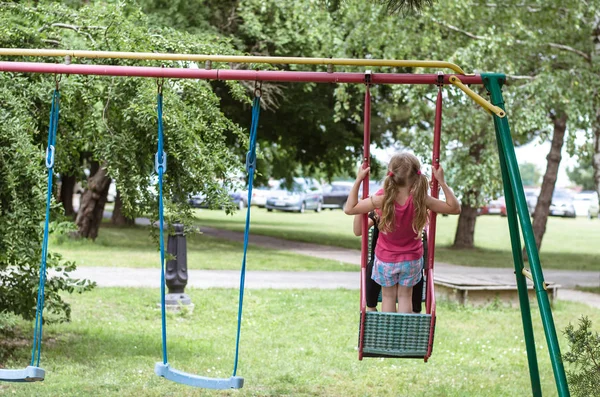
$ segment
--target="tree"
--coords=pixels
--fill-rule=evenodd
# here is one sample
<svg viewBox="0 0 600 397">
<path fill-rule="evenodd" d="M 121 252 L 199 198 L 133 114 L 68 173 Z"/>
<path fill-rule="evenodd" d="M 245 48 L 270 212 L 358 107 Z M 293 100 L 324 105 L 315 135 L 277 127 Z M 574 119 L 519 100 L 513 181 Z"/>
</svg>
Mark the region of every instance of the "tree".
<svg viewBox="0 0 600 397">
<path fill-rule="evenodd" d="M 376 0 L 375 2 L 385 5 L 387 10 L 392 14 L 405 11 L 417 11 L 421 9 L 426 5 L 430 5 L 434 2 L 431 0 Z"/>
<path fill-rule="evenodd" d="M 48 103 L 51 91 L 31 83 L 23 77 L 0 74 L 1 107 L 0 120 L 0 231 L 0 313 L 13 313 L 27 319 L 33 319 L 35 314 L 39 266 L 41 256 L 42 230 L 45 211 L 46 173 L 43 153 L 35 142 L 35 135 L 45 135 L 35 127 L 38 122 L 30 108 L 30 93 L 46 94 Z M 52 253 L 47 258 L 47 267 L 53 271 L 52 277 L 47 280 L 45 291 L 46 312 L 45 322 L 66 321 L 70 319 L 70 308 L 63 298 L 63 292 L 82 292 L 90 289 L 94 285 L 88 281 L 72 279 L 70 273 L 76 268 L 72 262 L 64 261 L 60 255 Z M 53 221 L 52 231 L 57 233 L 60 225 Z M 56 219 L 58 211 L 54 204 L 51 218 Z M 46 111 L 50 106 L 46 102 Z"/>
<path fill-rule="evenodd" d="M 152 171 L 156 146 L 156 81 L 85 76 L 68 76 L 60 80 L 61 112 L 57 141 L 55 171 L 62 176 L 82 175 L 84 165 L 91 170 L 80 212 L 81 220 L 80 234 L 93 237 L 96 233 L 105 200 L 105 182 L 109 176 L 117 180 L 126 215 L 143 213 L 158 218 Z M 43 162 L 51 92 L 55 86 L 54 76 L 3 72 L 0 76 L 1 105 L 0 142 L 0 279 L 0 312 L 9 311 L 30 319 L 34 315 L 41 242 L 40 225 L 44 217 L 45 183 Z M 213 35 L 197 36 L 160 27 L 150 27 L 147 19 L 135 5 L 97 3 L 83 6 L 75 10 L 58 3 L 10 3 L 0 5 L 0 47 L 51 48 L 55 46 L 96 50 L 225 53 L 235 53 L 228 44 Z M 204 192 L 217 206 L 229 200 L 225 189 L 231 184 L 228 178 L 242 169 L 242 164 L 227 144 L 227 137 L 235 137 L 242 147 L 246 141 L 241 129 L 222 114 L 218 99 L 207 82 L 180 81 L 164 85 L 165 148 L 169 155 L 168 171 L 165 177 L 165 202 L 168 221 L 190 215 L 185 200 L 187 193 Z M 59 254 L 49 253 L 47 266 L 55 271 L 45 288 L 49 320 L 68 320 L 70 312 L 60 293 L 88 290 L 92 285 L 84 280 L 72 280 L 69 275 L 76 267 L 73 263 L 63 261 Z M 247 93 L 240 84 L 228 83 L 233 98 L 247 103 Z M 127 60 L 95 60 L 99 64 L 133 64 Z M 56 219 L 61 210 L 53 203 L 52 218 Z M 165 61 L 165 67 L 183 67 L 178 63 Z M 155 67 L 159 62 L 140 62 Z"/>
<path fill-rule="evenodd" d="M 584 190 L 595 190 L 595 185 L 594 181 L 593 168 L 590 166 L 585 167 L 580 164 L 579 166 L 567 167 L 566 171 L 570 181 L 576 185 L 580 186 Z"/>
<path fill-rule="evenodd" d="M 535 163 L 526 162 L 519 164 L 519 169 L 521 174 L 522 182 L 524 186 L 538 186 L 541 177 L 541 173 L 539 169 Z"/>
<path fill-rule="evenodd" d="M 154 154 L 156 150 L 156 82 L 142 79 L 111 78 L 92 76 L 71 76 L 61 81 L 62 100 L 61 125 L 57 154 L 57 171 L 67 176 L 81 174 L 84 166 L 90 170 L 76 220 L 79 236 L 93 238 L 97 235 L 111 178 L 115 180 L 120 191 L 124 214 L 128 216 L 143 213 L 156 215 L 155 195 L 149 189 L 155 181 L 152 176 Z M 173 52 L 234 53 L 233 48 L 213 34 L 193 35 L 150 24 L 147 17 L 134 5 L 97 3 L 73 9 L 54 4 L 17 5 L 1 9 L 8 21 L 19 21 L 19 25 L 7 23 L 3 47 L 74 47 L 93 50 Z M 177 83 L 166 82 L 164 89 L 166 149 L 169 153 L 169 172 L 165 180 L 165 198 L 169 201 L 168 208 L 180 220 L 190 215 L 184 195 L 200 192 L 207 194 L 216 205 L 227 202 L 226 190 L 231 182 L 220 183 L 243 168 L 235 153 L 227 147 L 226 137 L 232 137 L 243 147 L 246 138 L 241 138 L 241 129 L 224 116 L 219 109 L 219 101 L 207 82 L 182 81 Z M 247 101 L 246 91 L 238 84 L 229 82 L 226 86 L 234 100 Z M 128 65 L 132 64 L 157 65 L 161 63 L 104 59 L 94 63 Z M 49 81 L 46 76 L 26 76 L 31 81 Z M 183 67 L 179 62 L 164 62 L 164 67 Z M 43 100 L 34 96 L 33 101 Z"/>
<path fill-rule="evenodd" d="M 590 56 L 592 63 L 591 67 L 595 75 L 595 79 L 592 79 L 593 85 L 592 89 L 593 107 L 595 113 L 592 118 L 593 122 L 592 133 L 592 149 L 593 147 L 592 161 L 594 173 L 595 188 L 600 198 L 600 83 L 598 82 L 600 75 L 600 6 L 595 2 L 592 9 L 593 17 L 589 19 L 591 27 L 591 32 L 590 36 L 592 45 Z"/>
<path fill-rule="evenodd" d="M 592 118 L 590 98 L 593 98 L 593 74 L 590 65 L 590 21 L 597 9 L 597 1 L 587 3 L 571 2 L 532 3 L 526 4 L 516 1 L 503 2 L 502 7 L 489 3 L 475 5 L 461 3 L 438 3 L 426 14 L 433 22 L 452 35 L 449 39 L 459 46 L 454 58 L 463 65 L 476 61 L 472 67 L 496 69 L 499 64 L 508 76 L 508 83 L 505 87 L 506 102 L 510 111 L 509 115 L 516 143 L 523 143 L 536 136 L 546 139 L 552 135 L 553 143 L 534 219 L 534 233 L 539 246 L 544 232 L 550 203 L 560 159 L 560 153 L 567 130 L 567 119 L 571 129 L 588 128 L 586 121 Z"/>
</svg>

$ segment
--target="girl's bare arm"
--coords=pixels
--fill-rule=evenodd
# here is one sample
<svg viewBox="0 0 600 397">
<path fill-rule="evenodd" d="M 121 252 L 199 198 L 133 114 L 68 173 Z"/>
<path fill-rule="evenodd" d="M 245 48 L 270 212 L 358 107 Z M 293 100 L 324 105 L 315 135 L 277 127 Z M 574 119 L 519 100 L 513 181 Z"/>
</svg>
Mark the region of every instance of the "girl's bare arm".
<svg viewBox="0 0 600 397">
<path fill-rule="evenodd" d="M 362 221 L 363 215 L 356 215 L 354 216 L 353 227 L 353 231 L 356 237 L 357 236 L 361 236 L 362 234 Z M 372 219 L 368 217 L 368 228 L 372 227 L 374 223 Z"/>
</svg>

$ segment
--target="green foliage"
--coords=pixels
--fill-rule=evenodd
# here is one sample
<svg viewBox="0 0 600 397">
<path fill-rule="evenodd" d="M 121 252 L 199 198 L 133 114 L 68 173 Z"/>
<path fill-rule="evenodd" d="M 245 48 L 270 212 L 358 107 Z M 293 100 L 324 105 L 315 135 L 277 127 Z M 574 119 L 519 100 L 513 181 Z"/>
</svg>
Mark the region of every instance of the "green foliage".
<svg viewBox="0 0 600 397">
<path fill-rule="evenodd" d="M 19 83 L 19 79 L 3 74 L 0 78 L 1 105 L 0 122 L 0 231 L 0 313 L 14 313 L 28 319 L 34 319 L 38 286 L 46 184 L 46 168 L 42 165 L 44 156 L 39 146 L 33 143 L 36 135 L 41 133 L 36 129 L 37 121 L 28 111 L 29 99 L 24 91 L 14 90 Z M 50 254 L 47 260 L 47 267 L 53 270 L 53 276 L 49 278 L 45 288 L 46 318 L 48 322 L 69 320 L 70 316 L 70 308 L 61 295 L 62 292 L 82 292 L 91 288 L 92 284 L 85 280 L 74 280 L 68 275 L 76 268 L 72 262 L 64 261 L 60 255 Z"/>
<path fill-rule="evenodd" d="M 70 76 L 61 81 L 62 103 L 57 153 L 57 169 L 58 173 L 77 174 L 91 161 L 97 161 L 108 169 L 110 176 L 115 179 L 122 196 L 126 215 L 151 214 L 156 218 L 156 178 L 152 177 L 154 154 L 156 150 L 156 83 L 147 79 L 111 78 L 92 76 Z M 168 154 L 168 172 L 165 178 L 165 197 L 168 209 L 174 218 L 185 219 L 187 215 L 186 199 L 188 194 L 205 193 L 215 205 L 228 204 L 226 188 L 231 185 L 230 177 L 240 172 L 242 162 L 235 156 L 247 145 L 241 129 L 224 116 L 219 107 L 219 100 L 207 82 L 184 80 L 164 84 L 165 149 Z M 236 52 L 212 31 L 194 35 L 158 25 L 133 4 L 97 2 L 74 9 L 55 3 L 43 3 L 36 6 L 21 5 L 0 10 L 14 24 L 7 24 L 2 47 L 44 47 L 56 45 L 61 47 L 94 50 L 230 54 Z M 94 64 L 143 65 L 174 67 L 188 67 L 187 63 L 105 59 L 95 60 Z M 48 77 L 29 75 L 23 78 L 20 89 L 27 93 L 35 83 L 48 84 Z M 239 84 L 229 83 L 224 86 L 233 100 L 246 100 L 244 89 Z M 33 101 L 29 105 L 40 120 L 47 119 Z M 36 101 L 43 103 L 44 99 L 36 95 Z M 232 140 L 237 145 L 233 148 L 228 146 Z M 43 131 L 43 121 L 38 123 Z"/>
<path fill-rule="evenodd" d="M 566 171 L 568 177 L 570 181 L 579 186 L 581 186 L 583 190 L 595 190 L 596 188 L 594 180 L 593 169 L 591 165 L 586 166 L 581 164 L 579 166 L 567 167 Z"/>
<path fill-rule="evenodd" d="M 591 320 L 587 316 L 582 316 L 579 321 L 579 325 L 577 329 L 571 324 L 568 325 L 564 332 L 569 344 L 570 351 L 564 354 L 564 361 L 572 365 L 574 369 L 567 372 L 570 389 L 575 396 L 600 396 L 600 390 L 597 388 L 600 383 L 600 336 L 597 332 L 593 332 Z"/>
<path fill-rule="evenodd" d="M 431 5 L 433 2 L 433 0 L 376 0 L 375 2 L 386 5 L 387 11 L 392 14 L 399 13 L 397 12 L 417 11 L 427 5 Z"/>
<path fill-rule="evenodd" d="M 152 175 L 156 140 L 156 82 L 151 80 L 84 76 L 68 76 L 61 79 L 61 113 L 57 140 L 55 171 L 59 174 L 80 174 L 89 161 L 97 161 L 107 167 L 121 192 L 127 215 L 150 214 L 157 218 L 155 179 Z M 10 311 L 31 319 L 35 309 L 45 195 L 45 171 L 42 154 L 45 147 L 50 95 L 55 84 L 52 75 L 0 74 L 1 109 L 0 146 L 0 311 Z M 226 42 L 209 33 L 199 36 L 152 25 L 138 7 L 121 3 L 96 3 L 73 9 L 58 3 L 43 2 L 33 5 L 25 3 L 0 6 L 0 47 L 46 48 L 51 47 L 121 51 L 234 53 Z M 188 193 L 204 192 L 217 206 L 226 201 L 229 178 L 242 168 L 235 151 L 228 147 L 227 136 L 233 137 L 240 146 L 247 145 L 241 129 L 224 116 L 219 107 L 219 100 L 208 83 L 187 80 L 165 84 L 165 149 L 168 154 L 168 172 L 165 178 L 165 196 L 169 219 L 185 219 L 189 211 L 186 201 Z M 70 279 L 68 274 L 76 268 L 73 263 L 63 261 L 58 254 L 49 254 L 48 265 L 57 274 L 47 281 L 46 302 L 50 320 L 67 320 L 70 314 L 69 306 L 61 299 L 60 291 L 89 290 L 91 283 Z M 94 60 L 95 64 L 142 65 L 159 66 L 158 62 L 119 60 Z M 245 101 L 244 92 L 237 84 L 226 84 L 232 98 Z M 183 67 L 189 65 L 165 61 L 165 67 Z"/>
<path fill-rule="evenodd" d="M 522 182 L 524 186 L 538 186 L 542 175 L 540 170 L 537 165 L 533 163 L 526 162 L 519 164 L 519 169 L 521 176 Z"/>
</svg>

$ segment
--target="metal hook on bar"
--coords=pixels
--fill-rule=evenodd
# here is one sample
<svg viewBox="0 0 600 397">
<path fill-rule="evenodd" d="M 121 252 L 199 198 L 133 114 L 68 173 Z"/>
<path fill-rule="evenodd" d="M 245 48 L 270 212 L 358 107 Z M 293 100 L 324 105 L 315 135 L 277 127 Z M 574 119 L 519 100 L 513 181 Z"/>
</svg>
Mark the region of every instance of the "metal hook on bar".
<svg viewBox="0 0 600 397">
<path fill-rule="evenodd" d="M 371 84 L 372 72 L 371 70 L 366 70 L 365 73 L 365 83 L 368 87 Z"/>
<path fill-rule="evenodd" d="M 436 85 L 441 89 L 443 87 L 444 83 L 444 76 L 443 72 L 439 71 L 438 72 L 437 83 Z"/>
<path fill-rule="evenodd" d="M 156 79 L 158 94 L 162 94 L 163 87 L 164 83 L 164 77 L 160 77 Z M 165 68 L 164 63 L 163 65 L 162 63 L 161 68 Z"/>
<path fill-rule="evenodd" d="M 262 80 L 255 80 L 254 89 L 254 96 L 257 97 L 261 97 L 262 95 Z"/>
<path fill-rule="evenodd" d="M 55 74 L 54 77 L 56 90 L 58 91 L 59 89 L 59 84 L 62 78 L 62 75 L 58 74 L 59 75 Z"/>
</svg>

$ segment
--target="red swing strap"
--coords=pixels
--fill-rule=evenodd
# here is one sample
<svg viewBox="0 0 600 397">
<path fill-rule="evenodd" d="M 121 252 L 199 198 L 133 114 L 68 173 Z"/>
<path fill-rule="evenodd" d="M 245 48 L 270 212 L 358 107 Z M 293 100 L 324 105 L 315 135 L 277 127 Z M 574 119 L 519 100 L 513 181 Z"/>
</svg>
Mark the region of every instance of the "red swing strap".
<svg viewBox="0 0 600 397">
<path fill-rule="evenodd" d="M 362 225 L 361 256 L 361 271 L 360 294 L 360 306 L 361 314 L 358 357 L 361 361 L 363 357 L 364 334 L 366 314 L 366 271 L 368 259 L 368 240 L 369 236 L 368 229 L 368 214 L 363 214 Z M 371 97 L 370 93 L 371 71 L 365 71 L 365 82 L 366 86 L 365 93 L 364 116 L 364 138 L 363 145 L 364 151 L 363 164 L 363 168 L 370 167 L 370 129 L 371 107 Z M 363 181 L 363 190 L 362 199 L 369 198 L 369 175 L 367 175 Z"/>
<path fill-rule="evenodd" d="M 431 211 L 429 216 L 428 237 L 428 262 L 425 266 L 426 272 L 427 287 L 426 294 L 426 313 L 431 315 L 430 333 L 428 349 L 425 358 L 425 362 L 431 356 L 435 324 L 435 316 L 436 306 L 434 288 L 434 276 L 433 276 L 435 253 L 436 221 L 437 214 Z M 438 74 L 438 91 L 436 105 L 432 165 L 432 167 L 438 168 L 439 164 L 441 137 L 442 109 L 442 91 L 444 74 Z M 433 181 L 432 184 L 431 196 L 435 198 L 439 198 L 439 185 L 437 180 L 432 176 Z"/>
</svg>

